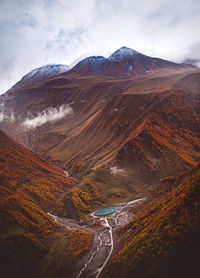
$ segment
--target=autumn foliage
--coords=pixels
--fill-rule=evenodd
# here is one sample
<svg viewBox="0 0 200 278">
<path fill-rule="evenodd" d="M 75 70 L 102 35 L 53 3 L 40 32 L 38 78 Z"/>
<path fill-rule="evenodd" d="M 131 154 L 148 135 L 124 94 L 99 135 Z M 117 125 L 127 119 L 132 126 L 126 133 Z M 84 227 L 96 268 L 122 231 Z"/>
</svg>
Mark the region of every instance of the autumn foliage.
<svg viewBox="0 0 200 278">
<path fill-rule="evenodd" d="M 173 182 L 174 186 L 169 191 L 163 188 L 163 194 L 160 193 L 160 187 L 153 190 L 154 200 L 151 195 L 147 200 L 144 210 L 132 221 L 119 231 L 120 235 L 123 239 L 123 246 L 113 257 L 107 269 L 107 273 L 104 277 L 116 277 L 155 278 L 160 277 L 164 278 L 171 277 L 197 277 L 199 262 L 200 233 L 199 229 L 200 225 L 200 166 L 198 165 L 188 175 L 183 175 Z M 167 180 L 172 183 L 172 178 Z"/>
<path fill-rule="evenodd" d="M 54 263 L 56 270 L 62 269 L 66 275 L 71 272 L 76 262 L 82 254 L 89 250 L 92 240 L 92 236 L 84 232 L 68 231 L 50 218 L 46 212 L 51 211 L 62 196 L 74 186 L 73 180 L 65 175 L 63 171 L 48 161 L 13 141 L 2 132 L 0 132 L 0 151 L 1 155 L 0 162 L 0 234 L 0 260 L 2 264 L 1 273 L 4 277 L 38 277 L 42 276 L 42 268 L 46 262 L 47 264 L 45 271 L 49 273 L 48 264 L 52 269 L 52 265 L 47 258 L 53 243 L 57 244 L 60 249 L 59 241 L 65 236 L 65 249 L 60 254 L 64 258 L 69 257 L 67 267 L 63 268 L 63 265 L 61 261 Z M 58 252 L 55 247 L 54 252 Z"/>
</svg>

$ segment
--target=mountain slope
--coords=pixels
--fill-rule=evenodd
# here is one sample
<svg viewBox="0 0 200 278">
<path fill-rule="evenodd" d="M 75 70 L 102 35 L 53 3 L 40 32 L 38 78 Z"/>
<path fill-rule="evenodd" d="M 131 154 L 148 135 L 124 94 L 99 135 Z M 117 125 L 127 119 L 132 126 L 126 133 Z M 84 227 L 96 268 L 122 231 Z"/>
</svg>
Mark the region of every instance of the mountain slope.
<svg viewBox="0 0 200 278">
<path fill-rule="evenodd" d="M 150 185 L 158 182 L 160 178 L 171 175 L 175 175 L 192 167 L 199 161 L 199 150 L 200 146 L 198 125 L 199 121 L 199 82 L 200 70 L 193 67 L 171 63 L 165 61 L 164 68 L 160 67 L 155 73 L 145 74 L 141 77 L 118 78 L 118 74 L 116 70 L 116 77 L 110 78 L 102 76 L 90 75 L 78 76 L 76 72 L 70 71 L 47 80 L 38 85 L 15 89 L 1 96 L 1 109 L 5 115 L 3 120 L 0 124 L 2 129 L 17 140 L 54 161 L 57 165 L 61 165 L 66 171 L 73 172 L 74 165 L 85 165 L 78 172 L 73 174 L 79 178 L 92 168 L 103 167 L 107 168 L 114 167 L 122 168 L 126 175 L 138 184 L 143 183 Z M 122 48 L 111 55 L 109 62 L 126 64 L 137 56 L 142 54 L 126 48 Z M 60 115 L 63 105 L 68 107 L 73 113 Z M 40 118 L 41 122 L 28 127 L 24 126 L 26 122 L 38 123 Z M 102 65 L 102 57 L 98 57 L 99 62 L 97 66 Z M 88 58 L 92 66 L 95 59 Z M 113 67 L 117 70 L 117 64 Z"/>
<path fill-rule="evenodd" d="M 33 266 L 37 270 L 35 276 L 52 277 L 71 277 L 78 259 L 89 250 L 92 240 L 92 235 L 84 232 L 69 231 L 57 225 L 46 213 L 54 208 L 54 213 L 62 217 L 72 217 L 86 222 L 89 213 L 100 207 L 129 201 L 146 195 L 155 187 L 141 215 L 118 233 L 122 239 L 107 274 L 114 277 L 119 275 L 130 278 L 133 272 L 138 277 L 159 276 L 165 268 L 164 262 L 170 266 L 174 258 L 170 249 L 178 250 L 176 254 L 183 252 L 184 241 L 178 241 L 177 246 L 174 237 L 185 241 L 188 249 L 187 235 L 191 232 L 195 239 L 199 216 L 195 209 L 199 209 L 198 191 L 200 148 L 200 132 L 199 128 L 200 116 L 200 69 L 184 64 L 176 64 L 156 58 L 149 57 L 123 46 L 107 59 L 101 56 L 86 58 L 69 71 L 35 83 L 14 87 L 0 98 L 0 128 L 18 141 L 38 153 L 37 155 L 11 140 L 1 132 L 2 171 L 1 198 L 1 226 L 3 226 L 1 256 L 5 266 L 4 271 L 13 275 L 13 271 L 20 277 L 27 277 Z M 9 249 L 13 255 L 10 263 L 16 266 L 13 270 L 9 267 Z M 30 249 L 34 249 L 33 265 L 29 259 Z M 28 265 L 22 274 L 18 265 Z M 182 173 L 194 168 L 196 169 L 186 176 Z M 21 255 L 18 241 L 23 246 Z M 156 260 L 150 250 L 155 250 Z M 154 265 L 157 259 L 159 263 L 158 268 Z M 194 203 L 189 202 L 194 195 Z M 162 262 L 158 259 L 161 253 Z M 120 259 L 123 264 L 120 270 Z M 155 233 L 158 237 L 151 236 Z"/>
<path fill-rule="evenodd" d="M 164 93 L 160 96 L 154 94 L 142 95 L 135 95 L 125 94 L 116 96 L 100 111 L 90 119 L 84 123 L 80 129 L 75 132 L 75 127 L 62 142 L 52 148 L 46 153 L 55 161 L 62 159 L 63 165 L 69 169 L 74 161 L 83 160 L 87 163 L 88 167 L 106 165 L 109 163 L 115 163 L 119 166 L 127 170 L 134 171 L 136 180 L 138 178 L 144 182 L 152 182 L 155 177 L 157 183 L 160 178 L 169 175 L 173 175 L 176 170 L 183 170 L 195 164 L 199 158 L 198 152 L 200 147 L 198 123 L 199 123 L 199 116 L 197 112 L 199 108 L 199 95 L 191 96 L 181 91 L 173 91 Z M 45 138 L 48 140 L 49 133 L 45 133 Z M 143 168 L 145 168 L 145 176 L 144 173 Z"/>
<path fill-rule="evenodd" d="M 15 142 L 0 131 L 0 151 L 1 155 L 0 164 L 0 178 L 1 182 L 0 187 L 0 246 L 1 276 L 6 277 L 42 277 L 44 272 L 54 275 L 55 269 L 57 273 L 62 272 L 65 276 L 70 274 L 74 269 L 73 267 L 81 255 L 89 250 L 92 239 L 92 235 L 82 232 L 71 231 L 66 229 L 59 225 L 48 216 L 46 212 L 54 209 L 58 200 L 75 185 L 70 177 L 66 177 L 62 170 L 58 168 L 54 165 Z M 60 264 L 62 259 L 66 261 L 66 257 L 70 257 L 64 267 Z M 54 263 L 51 262 L 51 253 L 54 252 Z M 62 249 L 63 244 L 70 247 L 66 250 Z M 75 238 L 79 238 L 79 246 L 76 241 Z"/>
<path fill-rule="evenodd" d="M 145 206 L 141 213 L 137 216 L 127 225 L 119 231 L 120 241 L 118 244 L 119 248 L 101 277 L 131 277 L 142 278 L 146 277 L 151 278 L 164 277 L 194 277 L 198 276 L 199 270 L 199 260 L 200 234 L 199 230 L 200 220 L 200 166 L 198 165 L 189 173 L 181 176 L 176 179 L 174 178 L 164 179 L 160 185 L 154 188 L 152 193 L 147 201 Z"/>
</svg>

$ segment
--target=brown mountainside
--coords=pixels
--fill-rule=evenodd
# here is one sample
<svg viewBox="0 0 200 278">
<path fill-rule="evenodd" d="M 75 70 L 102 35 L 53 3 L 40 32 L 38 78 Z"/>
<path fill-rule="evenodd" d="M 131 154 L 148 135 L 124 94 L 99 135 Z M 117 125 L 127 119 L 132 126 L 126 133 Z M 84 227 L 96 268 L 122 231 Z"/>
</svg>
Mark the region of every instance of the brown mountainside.
<svg viewBox="0 0 200 278">
<path fill-rule="evenodd" d="M 61 197 L 74 186 L 74 182 L 70 177 L 66 177 L 63 171 L 48 161 L 35 154 L 31 151 L 16 143 L 6 135 L 0 131 L 0 151 L 1 155 L 0 162 L 0 182 L 0 250 L 1 272 L 2 277 L 47 277 L 46 275 L 54 275 L 49 277 L 55 277 L 55 272 L 59 273 L 62 278 L 62 272 L 69 275 L 74 269 L 75 264 L 81 255 L 87 251 L 91 244 L 92 236 L 84 232 L 72 231 L 63 228 L 51 219 L 46 213 L 52 210 Z M 63 246 L 70 246 L 67 251 Z M 77 246 L 77 239 L 79 239 L 79 243 Z M 53 254 L 54 260 L 51 259 Z M 63 266 L 64 260 L 66 264 Z"/>
<path fill-rule="evenodd" d="M 67 170 L 71 168 L 74 162 L 82 160 L 86 161 L 86 169 L 96 166 L 119 165 L 132 174 L 134 178 L 144 182 L 156 182 L 163 177 L 186 169 L 196 163 L 199 158 L 199 131 L 198 127 L 199 119 L 199 89 L 198 82 L 200 74 L 198 69 L 194 69 L 166 70 L 137 79 L 123 79 L 119 80 L 91 77 L 78 78 L 67 74 L 53 78 L 39 86 L 8 92 L 3 101 L 6 111 L 13 111 L 17 120 L 12 122 L 5 121 L 1 124 L 3 129 L 15 138 L 26 144 L 33 149 L 42 153 L 58 163 Z M 21 122 L 28 117 L 28 113 L 32 112 L 32 117 L 38 113 L 50 107 L 58 107 L 63 104 L 70 104 L 74 114 L 69 115 L 55 122 L 49 122 L 33 129 L 25 130 L 21 127 Z M 144 167 L 146 175 L 142 175 Z"/>
<path fill-rule="evenodd" d="M 200 91 L 199 87 L 200 73 L 199 69 L 185 64 L 177 64 L 166 61 L 145 56 L 133 50 L 121 48 L 107 59 L 114 70 L 111 78 L 104 67 L 105 74 L 95 74 L 98 67 L 102 65 L 102 57 L 98 57 L 98 64 L 95 57 L 85 59 L 68 72 L 51 78 L 39 84 L 31 85 L 21 88 L 13 88 L 1 97 L 1 106 L 6 116 L 0 124 L 2 129 L 18 141 L 48 158 L 78 179 L 78 183 L 83 183 L 79 179 L 88 175 L 92 176 L 92 182 L 103 197 L 103 191 L 107 192 L 106 197 L 116 201 L 111 191 L 116 191 L 128 198 L 129 194 L 135 190 L 131 187 L 121 192 L 119 188 L 119 182 L 115 178 L 115 173 L 110 169 L 120 169 L 122 178 L 126 185 L 132 180 L 133 187 L 141 188 L 141 192 L 148 186 L 154 185 L 162 178 L 176 175 L 196 165 L 199 161 L 200 137 L 199 131 Z M 119 78 L 118 71 L 126 71 L 124 67 L 137 60 L 143 68 L 139 75 L 124 75 Z M 114 182 L 113 187 L 103 179 L 103 183 L 94 180 L 98 175 L 100 169 L 113 177 Z M 64 104 L 71 112 L 64 114 L 58 119 L 52 117 L 61 113 Z M 155 70 L 146 72 L 148 65 L 158 66 Z M 80 65 L 88 65 L 81 74 L 78 69 Z M 26 127 L 22 124 L 27 121 L 32 121 L 34 125 Z M 140 69 L 138 65 L 131 69 Z M 83 192 L 89 190 L 83 186 Z"/>
</svg>

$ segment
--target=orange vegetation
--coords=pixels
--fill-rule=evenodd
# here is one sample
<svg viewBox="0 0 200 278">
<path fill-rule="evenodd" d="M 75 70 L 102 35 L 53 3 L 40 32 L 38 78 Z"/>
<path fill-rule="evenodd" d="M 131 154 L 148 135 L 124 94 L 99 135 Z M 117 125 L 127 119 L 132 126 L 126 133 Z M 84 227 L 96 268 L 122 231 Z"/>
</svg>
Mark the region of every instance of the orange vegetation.
<svg viewBox="0 0 200 278">
<path fill-rule="evenodd" d="M 87 216 L 86 214 L 90 213 L 95 206 L 95 205 L 100 204 L 105 200 L 105 197 L 101 195 L 98 191 L 97 187 L 89 180 L 83 178 L 83 179 L 82 183 L 78 186 L 74 186 L 68 193 L 64 195 L 63 199 L 58 202 L 56 209 L 56 213 L 62 216 L 69 216 L 71 215 L 73 211 L 73 216 L 79 219 L 81 218 L 86 220 Z"/>
<path fill-rule="evenodd" d="M 70 169 L 70 171 L 69 171 L 72 176 L 79 174 L 82 170 L 83 172 L 83 170 L 86 165 L 87 164 L 83 161 L 74 161 Z"/>
<path fill-rule="evenodd" d="M 1 180 L 0 189 L 0 260 L 2 264 L 1 273 L 4 277 L 33 277 L 42 275 L 40 263 L 49 253 L 53 242 L 59 242 L 61 238 L 65 235 L 66 239 L 65 243 L 66 247 L 63 254 L 69 257 L 68 269 L 57 263 L 56 270 L 62 269 L 66 275 L 72 270 L 76 261 L 83 253 L 87 252 L 92 241 L 92 236 L 84 232 L 74 232 L 68 231 L 51 219 L 46 212 L 52 210 L 61 197 L 74 186 L 74 182 L 70 177 L 66 177 L 63 171 L 44 159 L 16 143 L 0 131 L 0 151 L 1 155 L 0 162 L 0 182 Z M 76 245 L 78 241 L 80 245 Z M 70 268 L 70 261 L 72 263 Z M 48 273 L 48 266 L 46 270 Z"/>
<path fill-rule="evenodd" d="M 171 277 L 195 277 L 199 271 L 199 261 L 200 233 L 199 229 L 200 223 L 200 164 L 189 173 L 181 176 L 176 179 L 171 177 L 162 181 L 162 184 L 154 189 L 143 210 L 138 216 L 118 232 L 122 238 L 121 242 L 123 245 L 113 257 L 105 273 L 105 277 L 115 277 L 156 278 L 160 277 L 164 278 Z M 163 191 L 162 195 L 159 191 Z"/>
</svg>

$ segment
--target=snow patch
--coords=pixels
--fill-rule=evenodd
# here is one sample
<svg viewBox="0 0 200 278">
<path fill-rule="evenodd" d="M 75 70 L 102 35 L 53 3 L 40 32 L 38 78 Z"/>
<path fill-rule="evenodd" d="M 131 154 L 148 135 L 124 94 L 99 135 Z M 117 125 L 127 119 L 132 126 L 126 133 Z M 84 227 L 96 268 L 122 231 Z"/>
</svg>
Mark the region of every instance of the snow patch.
<svg viewBox="0 0 200 278">
<path fill-rule="evenodd" d="M 25 75 L 22 79 L 23 81 L 28 79 L 41 77 L 46 78 L 44 77 L 49 77 L 62 73 L 66 72 L 71 68 L 67 65 L 57 64 L 48 64 L 32 70 L 32 71 Z"/>
<path fill-rule="evenodd" d="M 121 168 L 118 167 L 118 166 L 114 166 L 110 168 L 111 175 L 112 174 L 116 175 L 121 174 L 125 174 L 125 170 Z"/>
<path fill-rule="evenodd" d="M 113 53 L 113 54 L 107 59 L 112 61 L 113 60 L 117 61 L 122 60 L 126 57 L 129 56 L 131 56 L 141 54 L 141 53 L 133 49 L 123 46 L 124 47 L 122 47 Z"/>
<path fill-rule="evenodd" d="M 147 75 L 155 73 L 153 72 L 155 71 L 150 71 L 146 70 L 145 72 Z"/>
<path fill-rule="evenodd" d="M 111 112 L 116 112 L 120 109 L 117 108 L 113 108 L 115 109 L 111 109 Z"/>
<path fill-rule="evenodd" d="M 64 173 L 68 178 L 69 174 L 67 171 L 64 171 Z"/>
</svg>

